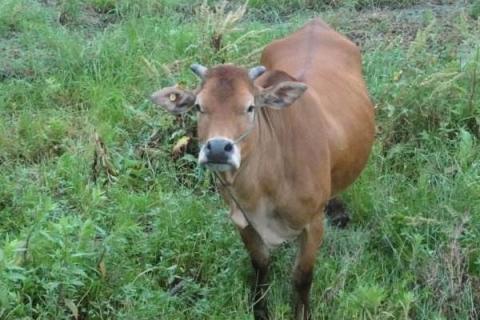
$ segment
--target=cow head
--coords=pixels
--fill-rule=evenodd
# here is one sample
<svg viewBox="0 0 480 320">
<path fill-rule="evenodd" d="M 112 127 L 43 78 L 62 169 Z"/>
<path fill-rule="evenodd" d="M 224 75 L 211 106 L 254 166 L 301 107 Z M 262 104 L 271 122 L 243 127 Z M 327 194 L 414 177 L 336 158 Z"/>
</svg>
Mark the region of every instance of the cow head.
<svg viewBox="0 0 480 320">
<path fill-rule="evenodd" d="M 207 166 L 210 170 L 221 171 L 237 170 L 240 166 L 242 159 L 246 157 L 253 148 L 254 141 L 251 134 L 255 130 L 258 108 L 266 107 L 278 109 L 284 108 L 290 105 L 303 94 L 307 86 L 301 82 L 289 81 L 281 82 L 271 87 L 263 88 L 254 84 L 254 80 L 265 72 L 265 67 L 259 66 L 248 70 L 230 65 L 220 65 L 209 69 L 195 63 L 190 69 L 201 79 L 201 84 L 195 92 L 182 89 L 176 86 L 164 88 L 154 93 L 151 97 L 152 102 L 175 114 L 184 113 L 193 107 L 198 115 L 197 131 L 200 144 L 200 150 L 198 158 L 199 165 Z"/>
</svg>

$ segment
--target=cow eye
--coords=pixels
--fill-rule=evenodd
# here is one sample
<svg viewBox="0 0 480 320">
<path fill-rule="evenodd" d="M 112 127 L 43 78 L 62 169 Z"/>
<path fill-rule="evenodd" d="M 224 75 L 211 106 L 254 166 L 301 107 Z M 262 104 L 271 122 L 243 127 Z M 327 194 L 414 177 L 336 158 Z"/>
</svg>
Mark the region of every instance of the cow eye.
<svg viewBox="0 0 480 320">
<path fill-rule="evenodd" d="M 248 113 L 252 113 L 253 112 L 255 107 L 252 105 L 250 105 L 247 110 Z"/>
</svg>

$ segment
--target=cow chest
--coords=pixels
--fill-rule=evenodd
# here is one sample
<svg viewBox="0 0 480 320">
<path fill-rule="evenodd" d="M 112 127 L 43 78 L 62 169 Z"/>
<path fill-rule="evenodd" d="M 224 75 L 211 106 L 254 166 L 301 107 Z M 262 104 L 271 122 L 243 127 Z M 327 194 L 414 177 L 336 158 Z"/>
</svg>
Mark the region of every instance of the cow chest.
<svg viewBox="0 0 480 320">
<path fill-rule="evenodd" d="M 267 247 L 272 248 L 276 247 L 284 242 L 295 239 L 301 232 L 301 230 L 296 230 L 290 227 L 286 221 L 281 216 L 276 213 L 275 208 L 271 201 L 268 199 L 261 199 L 256 204 L 255 208 L 245 211 L 246 217 L 245 217 L 243 212 L 236 207 L 230 211 L 230 216 L 234 223 L 240 228 L 244 228 L 251 224 L 252 226 L 262 238 Z"/>
</svg>

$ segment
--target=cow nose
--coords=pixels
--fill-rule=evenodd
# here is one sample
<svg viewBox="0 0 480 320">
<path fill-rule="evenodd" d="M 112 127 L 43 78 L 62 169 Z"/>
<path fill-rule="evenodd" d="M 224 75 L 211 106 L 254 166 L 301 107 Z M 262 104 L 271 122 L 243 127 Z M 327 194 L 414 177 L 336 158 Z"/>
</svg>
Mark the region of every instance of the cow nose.
<svg viewBox="0 0 480 320">
<path fill-rule="evenodd" d="M 215 138 L 216 139 L 211 139 L 207 142 L 206 147 L 206 157 L 208 162 L 215 163 L 227 163 L 231 156 L 234 148 L 233 143 L 227 139 Z"/>
</svg>

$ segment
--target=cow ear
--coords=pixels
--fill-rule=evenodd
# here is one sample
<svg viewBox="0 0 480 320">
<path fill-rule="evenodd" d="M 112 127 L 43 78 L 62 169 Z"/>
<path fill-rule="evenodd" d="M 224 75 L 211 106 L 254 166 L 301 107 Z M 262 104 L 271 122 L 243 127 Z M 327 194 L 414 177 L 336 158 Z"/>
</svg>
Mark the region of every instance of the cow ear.
<svg viewBox="0 0 480 320">
<path fill-rule="evenodd" d="M 259 93 L 255 96 L 255 105 L 258 107 L 268 107 L 276 109 L 281 109 L 289 106 L 299 98 L 305 92 L 308 87 L 307 85 L 301 82 L 291 81 L 283 81 L 276 85 L 265 89 L 261 89 Z"/>
<path fill-rule="evenodd" d="M 195 94 L 189 91 L 181 89 L 177 86 L 163 88 L 157 91 L 151 95 L 150 99 L 153 103 L 162 107 L 166 110 L 174 114 L 178 114 L 183 113 L 187 111 L 194 105 L 196 98 Z"/>
</svg>

